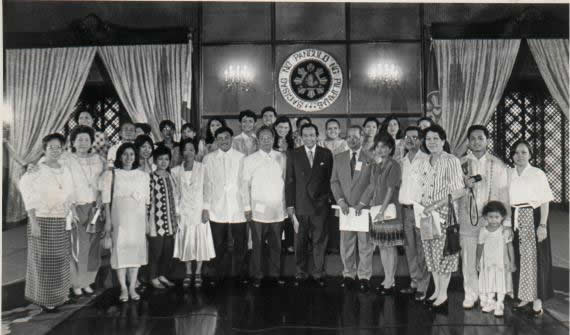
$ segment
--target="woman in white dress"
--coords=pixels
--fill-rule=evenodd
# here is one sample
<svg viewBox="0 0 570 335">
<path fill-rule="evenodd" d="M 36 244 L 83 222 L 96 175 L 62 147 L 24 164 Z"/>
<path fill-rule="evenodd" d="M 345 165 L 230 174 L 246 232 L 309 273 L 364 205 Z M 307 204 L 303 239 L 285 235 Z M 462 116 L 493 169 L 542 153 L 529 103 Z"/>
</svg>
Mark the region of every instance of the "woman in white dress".
<svg viewBox="0 0 570 335">
<path fill-rule="evenodd" d="M 203 280 L 201 274 L 202 265 L 204 261 L 208 261 L 216 256 L 209 222 L 202 223 L 201 218 L 203 198 L 203 191 L 204 171 L 202 163 L 194 159 L 198 150 L 199 142 L 191 139 L 186 139 L 180 142 L 180 149 L 184 159 L 182 164 L 172 169 L 171 173 L 179 189 L 178 193 L 180 197 L 178 203 L 180 207 L 178 211 L 180 214 L 180 228 L 175 240 L 174 257 L 179 259 L 186 264 L 186 276 L 182 284 L 186 288 L 190 286 L 192 281 L 192 262 L 196 261 L 196 268 L 194 281 L 195 287 L 201 287 Z"/>
<path fill-rule="evenodd" d="M 137 275 L 140 266 L 147 264 L 147 248 L 146 233 L 149 227 L 147 209 L 150 203 L 150 175 L 138 169 L 139 161 L 138 155 L 134 143 L 124 143 L 118 148 L 114 163 L 115 169 L 106 172 L 102 179 L 102 190 L 103 202 L 106 206 L 106 216 L 105 233 L 112 233 L 111 267 L 116 270 L 121 287 L 120 302 L 126 302 L 130 298 L 135 301 L 141 299 L 135 290 Z M 127 290 L 127 272 L 129 279 L 129 286 Z"/>
</svg>

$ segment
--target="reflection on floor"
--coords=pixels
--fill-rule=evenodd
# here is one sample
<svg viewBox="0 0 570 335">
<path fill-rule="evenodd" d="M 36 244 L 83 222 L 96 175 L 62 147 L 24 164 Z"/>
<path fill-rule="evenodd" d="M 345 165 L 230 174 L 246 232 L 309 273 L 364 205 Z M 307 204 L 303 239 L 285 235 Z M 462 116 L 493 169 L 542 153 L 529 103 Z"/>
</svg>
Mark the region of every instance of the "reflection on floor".
<svg viewBox="0 0 570 335">
<path fill-rule="evenodd" d="M 150 291 L 141 301 L 119 304 L 116 290 L 108 290 L 92 304 L 76 313 L 53 329 L 49 334 L 196 334 L 205 335 L 234 333 L 293 334 L 505 334 L 568 334 L 568 327 L 547 314 L 537 318 L 520 313 L 514 313 L 507 303 L 504 319 L 496 318 L 491 314 L 484 314 L 478 308 L 465 312 L 461 306 L 463 295 L 460 281 L 454 281 L 450 288 L 449 309 L 446 314 L 434 314 L 426 306 L 401 295 L 378 297 L 374 291 L 364 293 L 339 287 L 340 279 L 334 278 L 328 280 L 326 289 L 308 285 L 297 288 L 288 283 L 285 287 L 263 286 L 259 289 L 238 286 L 230 282 L 214 289 L 206 288 L 184 292 L 179 288 L 166 291 Z"/>
</svg>

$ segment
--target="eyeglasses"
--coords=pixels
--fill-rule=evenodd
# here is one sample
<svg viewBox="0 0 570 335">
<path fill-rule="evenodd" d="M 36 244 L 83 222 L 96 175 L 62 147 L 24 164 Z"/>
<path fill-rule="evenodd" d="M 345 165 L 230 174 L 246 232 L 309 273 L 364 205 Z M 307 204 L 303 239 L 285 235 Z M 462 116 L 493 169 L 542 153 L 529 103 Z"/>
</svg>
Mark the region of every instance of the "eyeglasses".
<svg viewBox="0 0 570 335">
<path fill-rule="evenodd" d="M 407 136 L 406 134 L 405 139 L 410 140 L 416 140 L 420 137 L 416 136 Z"/>
</svg>

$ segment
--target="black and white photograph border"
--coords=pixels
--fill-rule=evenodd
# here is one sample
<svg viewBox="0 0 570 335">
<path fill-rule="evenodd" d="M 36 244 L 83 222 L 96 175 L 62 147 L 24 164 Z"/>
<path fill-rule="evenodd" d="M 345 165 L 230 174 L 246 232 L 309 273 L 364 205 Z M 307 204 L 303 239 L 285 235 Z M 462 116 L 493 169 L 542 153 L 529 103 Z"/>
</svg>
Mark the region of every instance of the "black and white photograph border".
<svg viewBox="0 0 570 335">
<path fill-rule="evenodd" d="M 569 211 L 570 188 L 569 67 L 570 1 L 414 1 L 188 1 L 2 0 L 2 116 L 2 334 L 321 334 L 568 334 L 570 325 L 570 255 Z"/>
</svg>

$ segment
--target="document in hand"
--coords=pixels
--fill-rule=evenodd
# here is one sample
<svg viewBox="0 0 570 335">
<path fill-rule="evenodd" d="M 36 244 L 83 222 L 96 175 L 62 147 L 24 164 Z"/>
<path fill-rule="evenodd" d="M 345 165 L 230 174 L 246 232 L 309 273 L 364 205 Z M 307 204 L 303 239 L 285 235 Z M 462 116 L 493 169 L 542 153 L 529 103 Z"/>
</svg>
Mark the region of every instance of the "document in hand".
<svg viewBox="0 0 570 335">
<path fill-rule="evenodd" d="M 296 216 L 297 215 L 293 215 L 292 221 L 295 234 L 297 234 L 299 229 L 299 222 Z"/>
<path fill-rule="evenodd" d="M 413 201 L 413 205 L 415 221 L 416 228 L 420 229 L 421 218 L 426 217 L 423 212 L 424 212 L 425 207 L 418 203 L 414 202 Z M 436 230 L 436 235 L 440 236 L 441 234 L 440 216 L 438 212 L 434 211 L 432 211 L 431 216 L 432 214 L 433 222 L 436 223 L 434 226 L 437 231 Z"/>
<path fill-rule="evenodd" d="M 388 204 L 385 211 L 384 212 L 384 220 L 392 220 L 397 218 L 396 206 L 392 203 L 391 203 L 389 204 Z M 374 221 L 376 217 L 379 213 L 382 207 L 383 206 L 372 206 L 370 209 L 370 214 L 373 221 Z"/>
<path fill-rule="evenodd" d="M 338 209 L 339 213 L 339 229 L 342 231 L 350 231 L 365 232 L 369 232 L 369 216 L 370 212 L 367 208 L 362 210 L 358 217 L 354 208 L 350 207 L 349 210 L 349 214 L 347 215 L 344 214 L 338 205 L 333 205 L 332 208 L 334 209 Z"/>
</svg>

